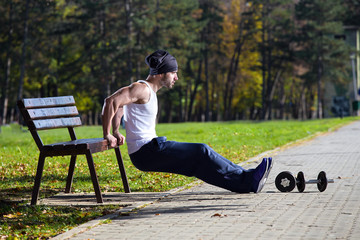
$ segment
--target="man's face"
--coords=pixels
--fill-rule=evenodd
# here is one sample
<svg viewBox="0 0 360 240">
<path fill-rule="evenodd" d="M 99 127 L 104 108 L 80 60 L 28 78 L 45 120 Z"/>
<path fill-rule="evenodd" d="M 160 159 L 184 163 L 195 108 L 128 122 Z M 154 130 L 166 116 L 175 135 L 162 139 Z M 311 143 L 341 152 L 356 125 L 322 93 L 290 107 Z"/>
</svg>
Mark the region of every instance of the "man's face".
<svg viewBox="0 0 360 240">
<path fill-rule="evenodd" d="M 177 71 L 173 71 L 175 72 L 169 72 L 164 74 L 162 79 L 161 82 L 162 86 L 164 86 L 169 89 L 171 89 L 174 85 L 177 80 L 178 80 Z"/>
</svg>

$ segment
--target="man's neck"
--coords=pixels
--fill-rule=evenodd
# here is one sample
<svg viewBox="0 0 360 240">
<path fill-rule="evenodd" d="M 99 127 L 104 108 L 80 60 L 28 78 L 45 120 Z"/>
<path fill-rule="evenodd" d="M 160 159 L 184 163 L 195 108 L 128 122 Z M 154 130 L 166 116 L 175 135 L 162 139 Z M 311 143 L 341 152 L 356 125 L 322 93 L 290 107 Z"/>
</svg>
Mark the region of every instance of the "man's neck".
<svg viewBox="0 0 360 240">
<path fill-rule="evenodd" d="M 162 87 L 160 83 L 161 77 L 160 75 L 149 75 L 146 79 L 147 83 L 148 82 L 155 93 L 162 88 Z"/>
</svg>

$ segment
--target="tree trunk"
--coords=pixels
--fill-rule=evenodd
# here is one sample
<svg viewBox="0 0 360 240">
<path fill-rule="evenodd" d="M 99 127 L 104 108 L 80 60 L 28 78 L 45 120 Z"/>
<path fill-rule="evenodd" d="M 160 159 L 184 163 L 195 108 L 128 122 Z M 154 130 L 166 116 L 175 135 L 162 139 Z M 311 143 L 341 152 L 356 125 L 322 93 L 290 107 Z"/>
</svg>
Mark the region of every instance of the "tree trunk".
<svg viewBox="0 0 360 240">
<path fill-rule="evenodd" d="M 279 120 L 280 119 L 284 120 L 285 118 L 285 106 L 286 96 L 284 86 L 284 80 L 282 79 L 283 80 L 279 83 L 280 85 L 280 92 L 279 96 L 280 102 Z"/>
<path fill-rule="evenodd" d="M 202 66 L 202 59 L 200 59 L 199 63 L 198 74 L 197 79 L 195 84 L 194 89 L 191 94 L 190 99 L 188 114 L 188 122 L 191 118 L 193 108 L 193 106 L 197 92 L 197 89 L 201 82 Z"/>
<path fill-rule="evenodd" d="M 6 58 L 5 75 L 4 80 L 2 86 L 2 95 L 0 105 L 0 125 L 6 124 L 6 120 L 8 104 L 8 88 L 10 80 L 11 60 L 12 62 L 11 55 L 11 48 L 12 42 L 13 26 L 12 22 L 13 14 L 13 4 L 11 0 L 10 0 L 9 13 L 9 25 L 8 40 Z"/>
<path fill-rule="evenodd" d="M 269 92 L 267 98 L 267 108 L 265 116 L 265 119 L 271 120 L 272 116 L 272 102 L 274 97 L 275 91 L 277 87 L 281 77 L 282 71 L 281 67 L 277 72 L 275 78 L 273 82 L 271 79 L 268 79 L 268 84 L 267 88 L 269 89 L 268 92 Z"/>
<path fill-rule="evenodd" d="M 166 121 L 167 123 L 171 123 L 172 121 L 172 116 L 171 112 L 172 114 L 173 101 L 166 101 L 168 102 L 165 107 L 165 113 L 167 114 L 165 114 L 167 117 Z"/>
<path fill-rule="evenodd" d="M 205 70 L 205 97 L 206 101 L 205 114 L 205 122 L 208 122 L 209 120 L 209 84 L 208 67 L 208 51 L 209 50 L 205 49 L 204 54 L 204 64 Z"/>
<path fill-rule="evenodd" d="M 179 100 L 180 98 L 179 104 L 178 115 L 179 113 L 178 118 L 178 122 L 184 122 L 184 113 L 183 104 L 181 100 L 183 99 L 183 91 L 182 87 L 180 87 L 178 88 Z"/>
<path fill-rule="evenodd" d="M 266 56 L 265 42 L 266 40 L 266 29 L 265 31 L 266 26 L 265 17 L 266 13 L 265 11 L 267 6 L 266 4 L 266 8 L 264 5 L 262 12 L 262 27 L 261 31 L 262 35 L 261 55 L 262 61 L 261 60 L 262 66 L 262 81 L 263 79 L 262 86 L 262 98 L 261 119 L 264 120 L 266 115 L 267 102 L 266 101 Z"/>
<path fill-rule="evenodd" d="M 101 42 L 100 61 L 102 72 L 101 80 L 103 88 L 103 97 L 104 99 L 111 94 L 111 89 L 109 76 L 108 63 L 106 59 L 106 55 L 104 53 L 106 47 L 107 49 L 106 42 L 106 26 L 105 9 L 105 5 L 104 1 L 102 1 L 101 6 L 102 8 L 99 21 L 100 29 Z"/>
<path fill-rule="evenodd" d="M 22 47 L 22 52 L 20 62 L 21 62 L 20 67 L 20 74 L 18 90 L 18 94 L 17 99 L 19 100 L 23 98 L 23 87 L 25 71 L 26 57 L 27 38 L 28 32 L 28 22 L 29 4 L 30 0 L 26 0 L 25 11 L 24 22 L 23 31 L 24 31 Z M 19 113 L 17 109 L 16 112 L 16 119 L 19 119 Z"/>
<path fill-rule="evenodd" d="M 125 11 L 126 26 L 127 38 L 128 38 L 127 41 L 128 47 L 127 45 L 128 51 L 128 59 L 127 63 L 128 75 L 128 79 L 130 80 L 130 84 L 134 82 L 133 69 L 133 47 L 132 49 L 133 43 L 132 44 L 133 38 L 133 24 L 132 19 L 133 15 L 132 8 L 132 0 L 125 0 L 125 5 L 124 3 Z"/>
<path fill-rule="evenodd" d="M 305 97 L 306 87 L 304 82 L 300 93 L 299 100 L 298 115 L 297 113 L 298 117 L 302 120 L 305 120 L 306 118 L 307 113 L 306 110 L 306 101 Z"/>
<path fill-rule="evenodd" d="M 307 118 L 307 112 L 306 101 L 305 86 L 304 86 L 302 91 L 301 94 L 301 99 L 302 113 L 301 118 L 302 120 L 306 120 Z"/>
<path fill-rule="evenodd" d="M 321 86 L 322 68 L 322 60 L 320 55 L 318 58 L 318 63 L 317 86 L 317 118 L 320 119 L 322 118 L 322 101 L 321 90 Z"/>
<path fill-rule="evenodd" d="M 239 40 L 237 43 L 231 60 L 228 73 L 227 80 L 225 87 L 224 100 L 224 119 L 226 120 L 230 120 L 231 118 L 232 101 L 236 78 L 239 65 L 239 61 L 241 54 L 243 44 L 245 40 L 246 39 L 242 39 L 243 33 L 241 27 Z"/>
<path fill-rule="evenodd" d="M 272 98 L 271 94 L 275 85 L 272 80 L 272 47 L 270 47 L 271 45 L 271 36 L 270 31 L 267 33 L 268 37 L 267 43 L 268 47 L 267 54 L 266 53 L 267 59 L 267 78 L 266 97 L 267 101 L 266 108 L 265 119 L 270 120 L 272 119 Z"/>
<path fill-rule="evenodd" d="M 211 83 L 212 86 L 210 96 L 210 111 L 211 115 L 210 117 L 211 121 L 217 121 L 218 107 L 219 104 L 217 100 L 218 98 L 217 94 L 216 92 L 219 92 L 219 90 L 220 89 L 216 88 L 217 91 L 215 92 L 215 87 L 217 82 L 218 82 L 218 76 L 219 72 L 217 71 L 213 74 L 215 74 L 215 76 L 212 80 Z M 216 65 L 218 65 L 217 63 Z"/>
<path fill-rule="evenodd" d="M 6 124 L 7 111 L 8 107 L 8 87 L 10 80 L 10 79 L 11 59 L 7 52 L 7 57 L 5 75 L 4 83 L 2 88 L 1 106 L 0 125 L 2 125 Z"/>
</svg>

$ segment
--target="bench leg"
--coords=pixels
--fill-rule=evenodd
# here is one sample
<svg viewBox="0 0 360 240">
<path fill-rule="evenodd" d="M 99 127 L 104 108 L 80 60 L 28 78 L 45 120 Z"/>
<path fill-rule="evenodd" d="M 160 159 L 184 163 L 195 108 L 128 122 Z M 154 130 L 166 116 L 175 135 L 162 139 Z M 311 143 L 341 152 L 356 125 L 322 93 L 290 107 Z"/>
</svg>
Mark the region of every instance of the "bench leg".
<svg viewBox="0 0 360 240">
<path fill-rule="evenodd" d="M 129 185 L 128 180 L 125 169 L 122 156 L 120 151 L 119 147 L 115 147 L 115 151 L 119 167 L 121 175 L 122 181 L 123 181 L 124 189 L 126 193 L 130 193 L 131 191 Z"/>
<path fill-rule="evenodd" d="M 76 163 L 76 159 L 77 155 L 72 155 L 71 157 L 68 173 L 67 180 L 66 184 L 65 193 L 70 193 L 71 191 L 72 184 L 73 180 L 74 171 Z"/>
<path fill-rule="evenodd" d="M 37 169 L 37 171 L 35 179 L 34 187 L 32 193 L 31 205 L 36 205 L 38 200 L 39 195 L 39 191 L 41 182 L 42 174 L 44 166 L 45 159 L 46 157 L 44 154 L 40 153 L 39 158 Z"/>
<path fill-rule="evenodd" d="M 91 177 L 93 184 L 94 189 L 97 201 L 97 203 L 103 203 L 103 200 L 99 184 L 98 179 L 96 173 L 96 172 L 92 155 L 90 151 L 89 150 L 86 154 L 86 156 Z"/>
</svg>

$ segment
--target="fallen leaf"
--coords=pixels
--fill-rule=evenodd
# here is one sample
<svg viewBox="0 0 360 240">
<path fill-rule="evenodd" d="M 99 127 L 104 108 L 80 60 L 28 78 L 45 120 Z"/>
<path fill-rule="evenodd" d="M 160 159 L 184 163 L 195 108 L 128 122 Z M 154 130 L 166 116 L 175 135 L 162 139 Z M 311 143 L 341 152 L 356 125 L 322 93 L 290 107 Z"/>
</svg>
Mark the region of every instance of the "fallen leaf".
<svg viewBox="0 0 360 240">
<path fill-rule="evenodd" d="M 218 213 L 216 213 L 210 217 L 218 217 L 222 218 L 223 217 L 227 217 L 227 215 L 223 215 Z"/>
<path fill-rule="evenodd" d="M 22 214 L 18 212 L 15 214 L 11 214 L 3 215 L 4 218 L 10 218 L 8 219 L 16 218 L 22 215 Z"/>
</svg>

